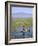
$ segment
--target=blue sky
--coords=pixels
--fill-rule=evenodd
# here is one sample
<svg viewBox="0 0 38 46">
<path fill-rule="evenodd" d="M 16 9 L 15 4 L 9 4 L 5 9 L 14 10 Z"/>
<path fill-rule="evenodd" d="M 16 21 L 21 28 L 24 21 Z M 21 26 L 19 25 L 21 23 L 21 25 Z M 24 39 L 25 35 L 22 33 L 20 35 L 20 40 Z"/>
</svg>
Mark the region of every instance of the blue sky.
<svg viewBox="0 0 38 46">
<path fill-rule="evenodd" d="M 12 9 L 12 16 L 16 18 L 20 18 L 21 16 L 21 18 L 26 17 L 27 18 L 28 17 L 32 17 L 32 8 L 24 7 L 12 7 L 11 11 Z"/>
</svg>

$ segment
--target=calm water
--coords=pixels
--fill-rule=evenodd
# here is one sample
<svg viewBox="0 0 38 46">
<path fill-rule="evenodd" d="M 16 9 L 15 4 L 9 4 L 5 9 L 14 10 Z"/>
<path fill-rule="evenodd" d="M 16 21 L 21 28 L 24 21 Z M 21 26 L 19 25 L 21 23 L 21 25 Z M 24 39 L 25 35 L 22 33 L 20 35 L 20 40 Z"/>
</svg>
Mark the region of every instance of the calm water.
<svg viewBox="0 0 38 46">
<path fill-rule="evenodd" d="M 23 38 L 28 38 L 32 37 L 32 33 L 33 35 L 32 31 L 32 27 L 30 27 L 30 31 L 26 32 L 20 32 L 22 31 L 15 32 L 11 32 L 11 38 L 16 38 L 14 39 L 18 38 L 16 39 Z"/>
</svg>

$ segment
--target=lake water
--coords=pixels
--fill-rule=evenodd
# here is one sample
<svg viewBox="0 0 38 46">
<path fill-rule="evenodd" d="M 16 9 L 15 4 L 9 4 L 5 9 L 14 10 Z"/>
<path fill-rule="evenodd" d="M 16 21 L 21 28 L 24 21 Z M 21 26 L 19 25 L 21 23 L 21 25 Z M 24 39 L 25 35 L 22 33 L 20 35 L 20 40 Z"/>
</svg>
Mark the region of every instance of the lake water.
<svg viewBox="0 0 38 46">
<path fill-rule="evenodd" d="M 16 39 L 23 38 L 30 38 L 31 36 L 31 39 L 33 35 L 31 34 L 33 34 L 32 30 L 33 32 L 32 27 L 30 27 L 30 33 L 29 31 L 27 32 L 22 32 L 20 31 L 16 32 L 12 32 L 10 33 L 11 37 L 12 38 Z"/>
</svg>

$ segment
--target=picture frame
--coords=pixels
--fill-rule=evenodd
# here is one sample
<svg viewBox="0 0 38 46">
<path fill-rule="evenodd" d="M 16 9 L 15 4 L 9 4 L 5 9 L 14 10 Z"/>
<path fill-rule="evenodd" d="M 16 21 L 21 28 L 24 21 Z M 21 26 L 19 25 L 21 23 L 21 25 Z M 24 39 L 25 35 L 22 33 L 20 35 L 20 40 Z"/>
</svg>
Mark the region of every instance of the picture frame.
<svg viewBox="0 0 38 46">
<path fill-rule="evenodd" d="M 37 42 L 37 3 L 32 3 L 32 2 L 31 3 L 30 2 L 17 2 L 15 1 L 15 2 L 14 1 L 7 1 L 5 2 L 5 44 L 9 45 L 9 44 L 25 44 L 25 43 L 36 43 Z M 26 12 L 26 11 L 29 12 L 29 11 L 32 11 L 30 13 L 32 13 L 32 22 L 30 21 L 30 19 L 29 19 L 29 22 L 31 22 L 32 23 L 32 27 L 34 27 L 32 28 L 33 31 L 32 31 L 33 35 L 31 35 L 31 33 L 29 33 L 30 35 L 29 36 L 31 35 L 32 36 L 31 38 L 28 37 L 25 35 L 26 38 L 20 38 L 20 39 L 17 39 L 17 37 L 15 37 L 16 36 L 16 33 L 14 37 L 16 38 L 13 38 L 11 39 L 11 34 L 13 34 L 14 32 L 13 33 L 10 33 L 12 29 L 13 30 L 13 27 L 11 27 L 11 24 L 13 24 L 15 26 L 16 25 L 16 27 L 18 27 L 15 22 L 15 24 L 14 23 L 12 23 L 12 20 L 11 17 L 13 13 L 13 17 L 17 17 L 13 19 L 16 19 L 16 18 L 22 18 L 23 19 L 25 17 L 28 18 L 30 16 L 31 17 L 31 15 L 29 14 L 29 16 L 26 14 L 27 16 L 24 15 L 25 13 L 23 13 L 25 9 L 29 9 L 25 11 Z M 23 14 L 20 13 L 16 14 L 16 12 L 22 12 Z M 22 24 L 23 22 L 21 22 L 23 28 L 24 27 L 23 24 Z M 26 20 L 22 20 L 20 19 L 21 21 L 26 21 Z M 20 21 L 18 20 L 19 23 Z M 15 30 L 16 28 L 14 27 Z M 16 9 L 15 11 L 14 9 Z M 29 10 L 32 9 L 32 10 Z M 28 25 L 27 26 L 25 25 L 27 27 Z M 23 15 L 21 16 L 21 15 Z M 29 32 L 27 31 L 27 32 Z M 17 34 L 17 35 L 19 35 Z M 18 9 L 18 10 L 17 9 Z M 22 9 L 23 9 L 23 10 Z M 22 11 L 21 10 L 22 10 Z M 23 12 L 22 12 L 23 11 Z M 19 15 L 18 14 L 19 14 Z M 21 14 L 21 15 L 20 15 Z M 16 15 L 16 16 L 15 15 Z M 28 16 L 28 17 L 27 16 Z M 26 22 L 25 22 L 26 23 Z M 27 22 L 28 23 L 28 22 Z M 21 30 L 21 29 L 20 29 Z M 20 37 L 21 37 L 21 36 Z"/>
</svg>

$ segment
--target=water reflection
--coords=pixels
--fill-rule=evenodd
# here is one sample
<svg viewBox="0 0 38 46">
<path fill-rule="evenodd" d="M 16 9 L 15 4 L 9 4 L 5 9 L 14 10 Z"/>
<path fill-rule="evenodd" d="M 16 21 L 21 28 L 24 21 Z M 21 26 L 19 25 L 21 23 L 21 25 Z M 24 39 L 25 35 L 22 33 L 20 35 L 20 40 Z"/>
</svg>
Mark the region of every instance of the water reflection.
<svg viewBox="0 0 38 46">
<path fill-rule="evenodd" d="M 18 32 L 14 31 L 15 32 L 11 32 L 11 38 L 16 38 L 14 39 L 18 38 L 16 39 L 23 38 L 32 38 L 33 34 L 32 36 L 33 32 L 32 34 L 32 27 L 26 28 L 25 27 L 25 31 L 23 31 L 23 27 L 19 27 L 17 28 Z"/>
</svg>

